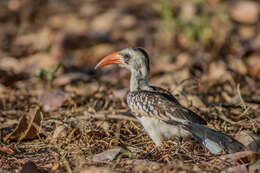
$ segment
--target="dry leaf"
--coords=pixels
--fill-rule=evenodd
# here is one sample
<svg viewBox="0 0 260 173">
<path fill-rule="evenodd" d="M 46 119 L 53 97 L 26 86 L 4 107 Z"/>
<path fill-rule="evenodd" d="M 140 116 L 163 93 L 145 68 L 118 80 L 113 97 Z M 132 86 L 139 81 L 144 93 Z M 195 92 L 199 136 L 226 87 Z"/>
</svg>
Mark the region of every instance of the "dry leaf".
<svg viewBox="0 0 260 173">
<path fill-rule="evenodd" d="M 190 102 L 191 100 L 192 105 L 198 108 L 206 108 L 206 106 L 201 100 L 198 96 L 194 95 L 188 95 L 187 98 Z"/>
<path fill-rule="evenodd" d="M 46 111 L 53 111 L 57 109 L 69 98 L 70 94 L 64 91 L 60 90 L 55 90 L 50 92 L 44 93 L 42 93 L 39 97 L 39 102 L 42 107 L 43 105 L 43 109 Z"/>
<path fill-rule="evenodd" d="M 115 173 L 115 171 L 113 171 L 108 168 L 101 168 L 92 166 L 92 167 L 85 168 L 80 171 L 80 173 Z"/>
<path fill-rule="evenodd" d="M 245 75 L 247 72 L 247 68 L 243 60 L 239 58 L 230 58 L 230 62 L 229 63 L 230 67 L 232 70 L 237 72 L 243 75 Z"/>
<path fill-rule="evenodd" d="M 0 146 L 0 153 L 4 153 L 9 155 L 13 155 L 14 153 L 14 151 L 8 146 Z"/>
<path fill-rule="evenodd" d="M 246 165 L 241 165 L 233 167 L 232 167 L 227 170 L 228 173 L 248 173 L 248 169 L 247 171 Z"/>
<path fill-rule="evenodd" d="M 22 59 L 21 62 L 21 66 L 23 66 L 24 72 L 29 73 L 27 74 L 35 75 L 38 69 L 45 69 L 47 71 L 51 70 L 54 67 L 59 63 L 59 59 L 56 58 L 46 53 L 37 53 Z"/>
<path fill-rule="evenodd" d="M 5 86 L 9 86 L 14 84 L 18 81 L 24 80 L 25 78 L 25 76 L 21 73 L 16 73 L 18 74 L 11 72 L 13 71 L 9 71 L 1 70 L 0 68 L 0 83 L 4 85 Z"/>
<path fill-rule="evenodd" d="M 19 60 L 13 57 L 1 57 L 0 60 L 0 69 L 7 71 L 12 71 L 16 73 L 20 73 L 22 70 Z"/>
<path fill-rule="evenodd" d="M 85 32 L 87 29 L 88 24 L 87 26 L 86 20 L 85 20 L 81 18 L 76 15 L 72 14 L 68 13 L 70 14 L 63 14 L 61 15 L 57 14 L 49 17 L 47 22 L 49 26 L 56 28 L 60 28 L 61 30 L 65 30 L 72 31 L 77 33 L 78 32 Z"/>
<path fill-rule="evenodd" d="M 93 46 L 88 49 L 83 51 L 85 56 L 84 55 L 85 62 L 90 64 L 91 63 L 95 64 L 99 59 L 100 61 L 100 58 L 104 57 L 110 53 L 111 53 L 112 50 L 116 50 L 115 49 L 114 45 L 110 44 L 99 44 L 94 46 Z"/>
<path fill-rule="evenodd" d="M 259 6 L 257 2 L 246 0 L 248 1 L 238 1 L 233 5 L 231 7 L 229 11 L 229 13 L 232 19 L 242 23 L 249 24 L 250 24 L 254 23 L 258 21 L 259 10 Z"/>
<path fill-rule="evenodd" d="M 61 125 L 57 127 L 54 132 L 52 138 L 52 140 L 59 138 L 65 137 L 67 135 L 66 131 L 66 127 L 62 125 Z"/>
<path fill-rule="evenodd" d="M 131 172 L 140 172 L 141 169 L 141 172 L 166 172 L 161 170 L 162 167 L 161 163 L 160 163 L 153 161 L 137 159 L 133 159 L 131 160 L 125 160 L 122 162 L 126 165 L 131 166 L 133 167 L 133 171 Z M 172 173 L 173 173 L 177 171 L 173 171 Z M 180 166 L 182 165 L 177 165 Z M 177 172 L 179 173 L 178 170 Z M 154 171 L 151 171 L 152 170 Z"/>
<path fill-rule="evenodd" d="M 237 135 L 236 139 L 238 140 L 250 150 L 257 151 L 260 149 L 260 143 L 259 145 L 260 137 L 253 133 L 249 131 L 242 131 Z"/>
<path fill-rule="evenodd" d="M 226 66 L 224 62 L 220 61 L 216 62 L 213 62 L 209 64 L 209 75 L 208 73 L 209 80 L 218 80 L 223 78 L 223 75 L 224 77 L 227 73 Z"/>
<path fill-rule="evenodd" d="M 73 73 L 69 73 L 60 75 L 58 77 L 53 80 L 53 85 L 56 86 L 63 86 L 72 82 L 77 81 L 87 81 L 91 78 L 89 76 L 83 73 L 77 72 Z"/>
<path fill-rule="evenodd" d="M 190 23 L 191 19 L 192 21 L 196 13 L 196 9 L 195 4 L 193 1 L 184 1 L 181 7 L 181 14 L 184 21 L 188 23 L 189 21 Z"/>
<path fill-rule="evenodd" d="M 136 159 L 137 160 L 133 160 L 133 164 L 135 165 L 135 169 L 136 171 L 138 170 L 142 170 L 142 167 L 152 167 L 154 169 L 159 169 L 160 167 L 159 163 L 151 161 Z"/>
<path fill-rule="evenodd" d="M 6 140 L 19 139 L 21 135 L 21 134 L 25 132 L 27 127 L 28 127 L 28 123 L 27 122 L 26 117 L 24 114 L 20 119 L 18 125 L 14 131 L 4 137 L 4 142 L 8 141 Z"/>
<path fill-rule="evenodd" d="M 113 160 L 120 152 L 121 148 L 115 148 L 117 149 L 113 149 L 105 151 L 101 153 L 97 154 L 93 156 L 93 161 L 96 162 L 108 162 Z"/>
<path fill-rule="evenodd" d="M 260 55 L 259 53 L 255 53 L 257 54 L 254 54 L 247 59 L 247 62 L 249 66 L 249 74 L 259 79 L 260 77 Z"/>
<path fill-rule="evenodd" d="M 15 140 L 20 141 L 24 139 L 32 139 L 36 137 L 39 133 L 39 130 L 41 126 L 42 118 L 42 114 L 39 108 L 37 108 L 30 111 L 29 114 L 30 119 L 28 120 L 27 120 L 25 115 L 20 118 L 18 125 L 14 131 L 4 137 L 4 142 L 6 142 L 8 140 Z"/>
<path fill-rule="evenodd" d="M 24 137 L 24 139 L 32 139 L 36 137 L 39 133 L 39 132 L 41 125 L 43 117 L 42 112 L 41 113 L 40 108 L 36 108 L 35 110 L 30 111 L 29 116 L 30 114 L 30 120 L 29 125 L 24 135 L 25 136 L 21 136 L 21 141 Z"/>
<path fill-rule="evenodd" d="M 135 17 L 127 14 L 124 14 L 121 10 L 115 9 L 111 9 L 113 10 L 108 10 L 107 12 L 103 13 L 95 18 L 96 19 L 92 21 L 90 25 L 90 29 L 92 32 L 92 30 L 98 33 L 104 33 L 104 34 L 109 32 L 115 28 L 115 27 L 120 28 L 130 28 L 136 25 L 137 22 Z"/>
<path fill-rule="evenodd" d="M 113 92 L 113 96 L 114 94 L 115 98 L 120 98 L 118 99 L 123 98 L 127 95 L 128 89 L 122 89 L 120 90 L 114 90 Z"/>
<path fill-rule="evenodd" d="M 253 164 L 249 166 L 249 173 L 259 173 L 260 171 L 260 159 L 258 160 Z"/>
<path fill-rule="evenodd" d="M 22 168 L 21 173 L 43 173 L 47 171 L 40 170 L 36 165 L 34 165 L 36 164 L 31 161 L 29 161 L 25 163 Z"/>
<path fill-rule="evenodd" d="M 238 152 L 224 155 L 220 157 L 220 159 L 225 160 L 227 160 L 231 162 L 231 161 L 235 161 L 241 159 L 243 159 L 247 157 L 251 157 L 256 153 L 252 151 L 241 151 L 243 152 Z"/>
<path fill-rule="evenodd" d="M 243 40 L 247 40 L 255 38 L 254 35 L 255 37 L 256 30 L 255 32 L 256 28 L 251 26 L 247 26 L 241 25 L 243 26 L 240 26 L 238 31 L 240 36 Z"/>
<path fill-rule="evenodd" d="M 80 95 L 85 97 L 90 96 L 98 90 L 99 86 L 97 83 L 88 83 L 87 85 L 85 84 L 74 86 L 76 85 L 66 85 L 64 89 L 66 89 L 64 90 L 70 93 L 75 93 L 76 95 Z"/>
<path fill-rule="evenodd" d="M 108 130 L 110 126 L 108 122 L 106 121 L 96 121 L 95 123 L 97 127 L 100 127 L 104 129 L 104 130 Z"/>
</svg>

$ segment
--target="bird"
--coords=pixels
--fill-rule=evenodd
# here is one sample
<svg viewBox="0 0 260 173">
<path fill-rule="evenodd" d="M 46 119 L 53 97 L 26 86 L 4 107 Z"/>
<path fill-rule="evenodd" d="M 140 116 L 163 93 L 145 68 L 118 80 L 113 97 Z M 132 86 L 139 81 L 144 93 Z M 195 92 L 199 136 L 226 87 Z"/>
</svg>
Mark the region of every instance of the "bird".
<svg viewBox="0 0 260 173">
<path fill-rule="evenodd" d="M 148 81 L 148 77 L 150 72 L 150 63 L 149 56 L 145 49 L 140 47 L 130 47 L 110 54 L 102 59 L 95 67 L 95 69 L 112 64 L 117 64 L 121 67 L 130 70 L 131 74 L 130 81 L 130 90 L 127 96 L 127 104 L 133 114 L 140 122 L 149 136 L 155 144 L 154 148 L 145 155 L 148 156 L 160 146 L 164 140 L 176 137 L 180 139 L 190 135 L 194 137 L 197 141 L 205 146 L 212 154 L 218 154 L 224 151 L 230 152 L 230 153 L 244 150 L 245 146 L 232 137 L 221 132 L 211 129 L 205 125 L 208 123 L 196 113 L 181 105 L 177 99 L 167 90 L 159 87 L 150 85 Z"/>
</svg>

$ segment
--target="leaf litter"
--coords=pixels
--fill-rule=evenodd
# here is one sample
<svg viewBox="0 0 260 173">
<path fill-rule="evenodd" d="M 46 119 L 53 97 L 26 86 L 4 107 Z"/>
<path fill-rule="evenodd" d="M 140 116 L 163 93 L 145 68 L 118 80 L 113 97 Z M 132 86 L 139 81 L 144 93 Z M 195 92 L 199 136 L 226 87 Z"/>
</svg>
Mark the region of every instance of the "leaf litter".
<svg viewBox="0 0 260 173">
<path fill-rule="evenodd" d="M 209 2 L 189 1 L 185 2 L 165 1 L 134 1 L 130 3 L 126 1 L 63 1 L 35 1 L 31 0 L 21 1 L 14 0 L 0 3 L 0 40 L 1 44 L 0 79 L 0 168 L 5 172 L 19 172 L 28 164 L 30 171 L 42 168 L 49 172 L 184 172 L 255 172 L 259 171 L 259 116 L 260 112 L 259 43 L 260 33 L 258 29 L 259 3 L 245 0 L 231 2 L 219 1 Z M 206 119 L 209 127 L 221 131 L 234 137 L 253 150 L 230 154 L 212 155 L 192 138 L 186 139 L 177 156 L 173 154 L 177 145 L 177 139 L 166 141 L 150 158 L 144 159 L 144 155 L 155 146 L 136 119 L 131 115 L 125 101 L 129 85 L 129 72 L 113 66 L 94 72 L 94 66 L 98 60 L 109 53 L 130 46 L 140 46 L 146 48 L 151 58 L 151 83 L 168 89 L 185 105 Z M 35 73 L 41 69 L 51 72 L 56 64 L 61 64 L 60 69 L 48 82 L 46 77 L 41 79 Z M 250 13 L 244 16 L 241 12 L 249 9 Z M 116 147 L 121 149 L 111 153 Z M 97 158 L 98 162 L 94 162 L 93 158 Z"/>
<path fill-rule="evenodd" d="M 5 142 L 9 140 L 15 140 L 19 142 L 22 140 L 31 139 L 32 139 L 38 136 L 39 135 L 43 117 L 42 112 L 41 113 L 39 106 L 38 108 L 32 109 L 29 113 L 29 120 L 27 120 L 26 115 L 23 115 L 20 119 L 17 126 L 14 131 L 4 137 L 3 140 Z"/>
</svg>

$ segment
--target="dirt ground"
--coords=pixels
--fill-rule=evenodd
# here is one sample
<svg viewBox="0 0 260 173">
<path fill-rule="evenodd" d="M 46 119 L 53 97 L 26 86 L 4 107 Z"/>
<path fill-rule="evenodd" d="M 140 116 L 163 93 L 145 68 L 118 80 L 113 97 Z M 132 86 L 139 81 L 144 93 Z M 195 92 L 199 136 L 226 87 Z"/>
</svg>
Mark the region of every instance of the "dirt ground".
<svg viewBox="0 0 260 173">
<path fill-rule="evenodd" d="M 156 0 L 108 1 L 102 0 L 0 0 L 0 151 L 0 172 L 69 172 L 93 173 L 132 172 L 231 172 L 246 173 L 260 172 L 260 66 L 260 1 L 242 0 Z M 185 106 L 193 110 L 206 120 L 209 127 L 232 136 L 245 145 L 249 150 L 232 154 L 224 153 L 213 155 L 191 137 L 186 139 L 178 153 L 174 153 L 177 145 L 177 139 L 168 140 L 150 157 L 144 158 L 145 154 L 155 146 L 141 126 L 131 114 L 125 100 L 129 87 L 129 72 L 116 66 L 110 66 L 97 70 L 93 69 L 100 59 L 112 52 L 131 46 L 139 46 L 145 48 L 150 55 L 151 65 L 150 83 L 168 89 Z"/>
</svg>

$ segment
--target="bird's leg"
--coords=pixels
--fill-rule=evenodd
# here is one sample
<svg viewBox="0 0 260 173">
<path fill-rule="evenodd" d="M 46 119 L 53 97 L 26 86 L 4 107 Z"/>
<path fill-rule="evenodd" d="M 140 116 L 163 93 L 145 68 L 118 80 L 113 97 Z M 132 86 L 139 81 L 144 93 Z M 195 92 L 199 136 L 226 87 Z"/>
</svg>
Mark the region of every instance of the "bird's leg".
<svg viewBox="0 0 260 173">
<path fill-rule="evenodd" d="M 174 152 L 172 153 L 175 155 L 177 155 L 178 154 L 180 149 L 181 149 L 183 142 L 183 138 L 182 137 L 178 137 L 178 143 Z M 191 158 L 193 158 L 193 156 L 184 150 L 182 150 L 184 154 Z"/>
<path fill-rule="evenodd" d="M 178 154 L 179 151 L 181 147 L 183 142 L 183 138 L 182 137 L 178 137 L 177 143 L 178 143 L 175 150 L 173 154 L 175 155 Z"/>
<path fill-rule="evenodd" d="M 158 146 L 155 146 L 154 148 L 145 154 L 144 158 L 150 157 L 152 153 L 156 150 L 157 150 Z"/>
</svg>

